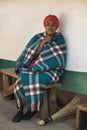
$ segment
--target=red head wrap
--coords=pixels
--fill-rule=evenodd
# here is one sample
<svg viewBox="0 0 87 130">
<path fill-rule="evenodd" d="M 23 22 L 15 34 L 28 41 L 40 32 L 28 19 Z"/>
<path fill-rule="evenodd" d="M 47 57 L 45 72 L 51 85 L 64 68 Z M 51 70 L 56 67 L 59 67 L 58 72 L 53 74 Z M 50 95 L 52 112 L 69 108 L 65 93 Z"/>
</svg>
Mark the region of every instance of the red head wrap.
<svg viewBox="0 0 87 130">
<path fill-rule="evenodd" d="M 46 26 L 46 23 L 49 21 L 54 21 L 57 27 L 59 26 L 59 19 L 54 15 L 49 15 L 45 17 L 44 22 L 44 26 Z"/>
</svg>

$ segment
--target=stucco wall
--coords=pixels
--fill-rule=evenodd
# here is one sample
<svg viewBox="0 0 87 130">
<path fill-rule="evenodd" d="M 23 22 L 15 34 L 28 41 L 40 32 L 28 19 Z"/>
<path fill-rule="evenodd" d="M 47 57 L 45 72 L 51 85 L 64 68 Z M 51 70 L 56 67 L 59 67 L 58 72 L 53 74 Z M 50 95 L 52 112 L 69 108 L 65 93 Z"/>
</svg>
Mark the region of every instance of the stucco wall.
<svg viewBox="0 0 87 130">
<path fill-rule="evenodd" d="M 68 56 L 66 69 L 69 70 L 87 72 L 87 25 L 87 0 L 43 0 L 45 1 L 39 0 L 31 0 L 33 1 L 27 0 L 0 0 L 0 58 L 14 60 L 16 60 L 19 55 L 27 43 L 30 38 L 35 34 L 44 31 L 43 22 L 44 17 L 49 14 L 54 14 L 58 16 L 60 20 L 60 29 L 59 29 L 64 35 L 67 43 L 68 49 Z"/>
</svg>

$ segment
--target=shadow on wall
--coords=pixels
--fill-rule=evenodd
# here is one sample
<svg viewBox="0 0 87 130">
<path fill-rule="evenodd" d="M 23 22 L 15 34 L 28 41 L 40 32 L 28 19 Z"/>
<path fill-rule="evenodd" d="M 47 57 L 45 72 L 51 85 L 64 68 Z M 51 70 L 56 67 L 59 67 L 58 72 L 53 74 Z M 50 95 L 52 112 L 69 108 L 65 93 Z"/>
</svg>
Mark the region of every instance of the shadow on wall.
<svg viewBox="0 0 87 130">
<path fill-rule="evenodd" d="M 66 14 L 61 14 L 60 19 L 59 17 L 60 23 L 60 24 L 59 28 L 60 32 L 64 34 L 65 31 L 66 33 L 66 30 L 67 18 L 65 15 Z"/>
</svg>

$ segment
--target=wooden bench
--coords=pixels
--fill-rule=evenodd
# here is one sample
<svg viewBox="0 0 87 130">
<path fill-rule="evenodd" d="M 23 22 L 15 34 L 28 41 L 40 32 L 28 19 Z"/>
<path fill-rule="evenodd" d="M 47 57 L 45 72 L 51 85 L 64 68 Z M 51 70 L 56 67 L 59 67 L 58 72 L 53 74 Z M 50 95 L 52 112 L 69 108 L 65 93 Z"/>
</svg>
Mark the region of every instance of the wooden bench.
<svg viewBox="0 0 87 130">
<path fill-rule="evenodd" d="M 2 92 L 3 97 L 6 97 L 12 94 L 13 94 L 15 82 L 18 77 L 15 73 L 14 70 L 14 68 L 10 68 L 6 69 L 0 69 L 0 75 L 2 80 L 1 83 L 2 81 L 2 86 L 1 85 L 0 87 L 2 87 Z"/>
<path fill-rule="evenodd" d="M 45 87 L 47 88 L 45 93 L 44 96 L 43 107 L 40 112 L 38 112 L 37 116 L 41 118 L 42 119 L 46 118 L 47 117 L 52 114 L 53 114 L 58 110 L 57 101 L 57 91 L 56 91 L 60 86 L 60 84 L 59 83 L 55 83 L 53 84 L 49 84 Z M 12 94 L 13 94 L 14 90 L 14 88 L 15 82 L 18 77 L 15 73 L 14 70 L 14 68 L 9 68 L 5 69 L 2 69 L 1 68 L 0 73 L 2 77 L 2 81 L 3 87 L 2 85 L 3 89 L 2 87 L 2 93 L 3 97 L 7 97 Z"/>
<path fill-rule="evenodd" d="M 49 84 L 45 87 L 47 88 L 45 93 L 44 95 L 43 104 L 43 108 L 37 113 L 37 117 L 42 118 L 40 119 L 44 119 L 50 116 L 50 115 L 54 115 L 51 117 L 55 118 L 53 120 L 60 118 L 66 115 L 66 116 L 73 113 L 74 111 L 75 113 L 76 107 L 79 103 L 80 97 L 76 96 L 75 97 L 70 103 L 66 105 L 63 109 L 59 110 L 57 103 L 57 95 L 56 97 L 58 90 L 57 92 L 57 88 L 59 91 L 60 85 L 61 87 L 60 83 L 55 83 L 53 84 Z M 1 69 L 0 72 L 0 76 L 2 80 L 2 93 L 3 97 L 6 97 L 12 94 L 13 94 L 15 82 L 18 77 L 15 73 L 14 70 L 14 68 L 9 68 L 7 69 Z M 80 112 L 79 108 L 80 109 L 78 106 L 77 114 L 76 123 L 77 121 L 76 125 L 77 129 L 78 130 L 79 124 L 78 124 L 79 122 L 78 111 Z M 40 125 L 42 125 L 39 122 L 37 123 Z M 62 111 L 62 115 L 61 113 Z"/>
</svg>

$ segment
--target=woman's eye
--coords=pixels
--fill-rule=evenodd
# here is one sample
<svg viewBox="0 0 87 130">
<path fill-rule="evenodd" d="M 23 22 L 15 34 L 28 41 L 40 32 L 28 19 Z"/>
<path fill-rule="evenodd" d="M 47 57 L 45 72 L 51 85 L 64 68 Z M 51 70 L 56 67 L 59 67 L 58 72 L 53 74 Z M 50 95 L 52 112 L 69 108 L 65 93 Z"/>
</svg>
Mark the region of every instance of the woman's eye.
<svg viewBox="0 0 87 130">
<path fill-rule="evenodd" d="M 50 24 L 47 24 L 47 26 L 50 26 Z"/>
<path fill-rule="evenodd" d="M 55 24 L 48 24 L 45 26 L 53 26 L 54 28 Z"/>
</svg>

